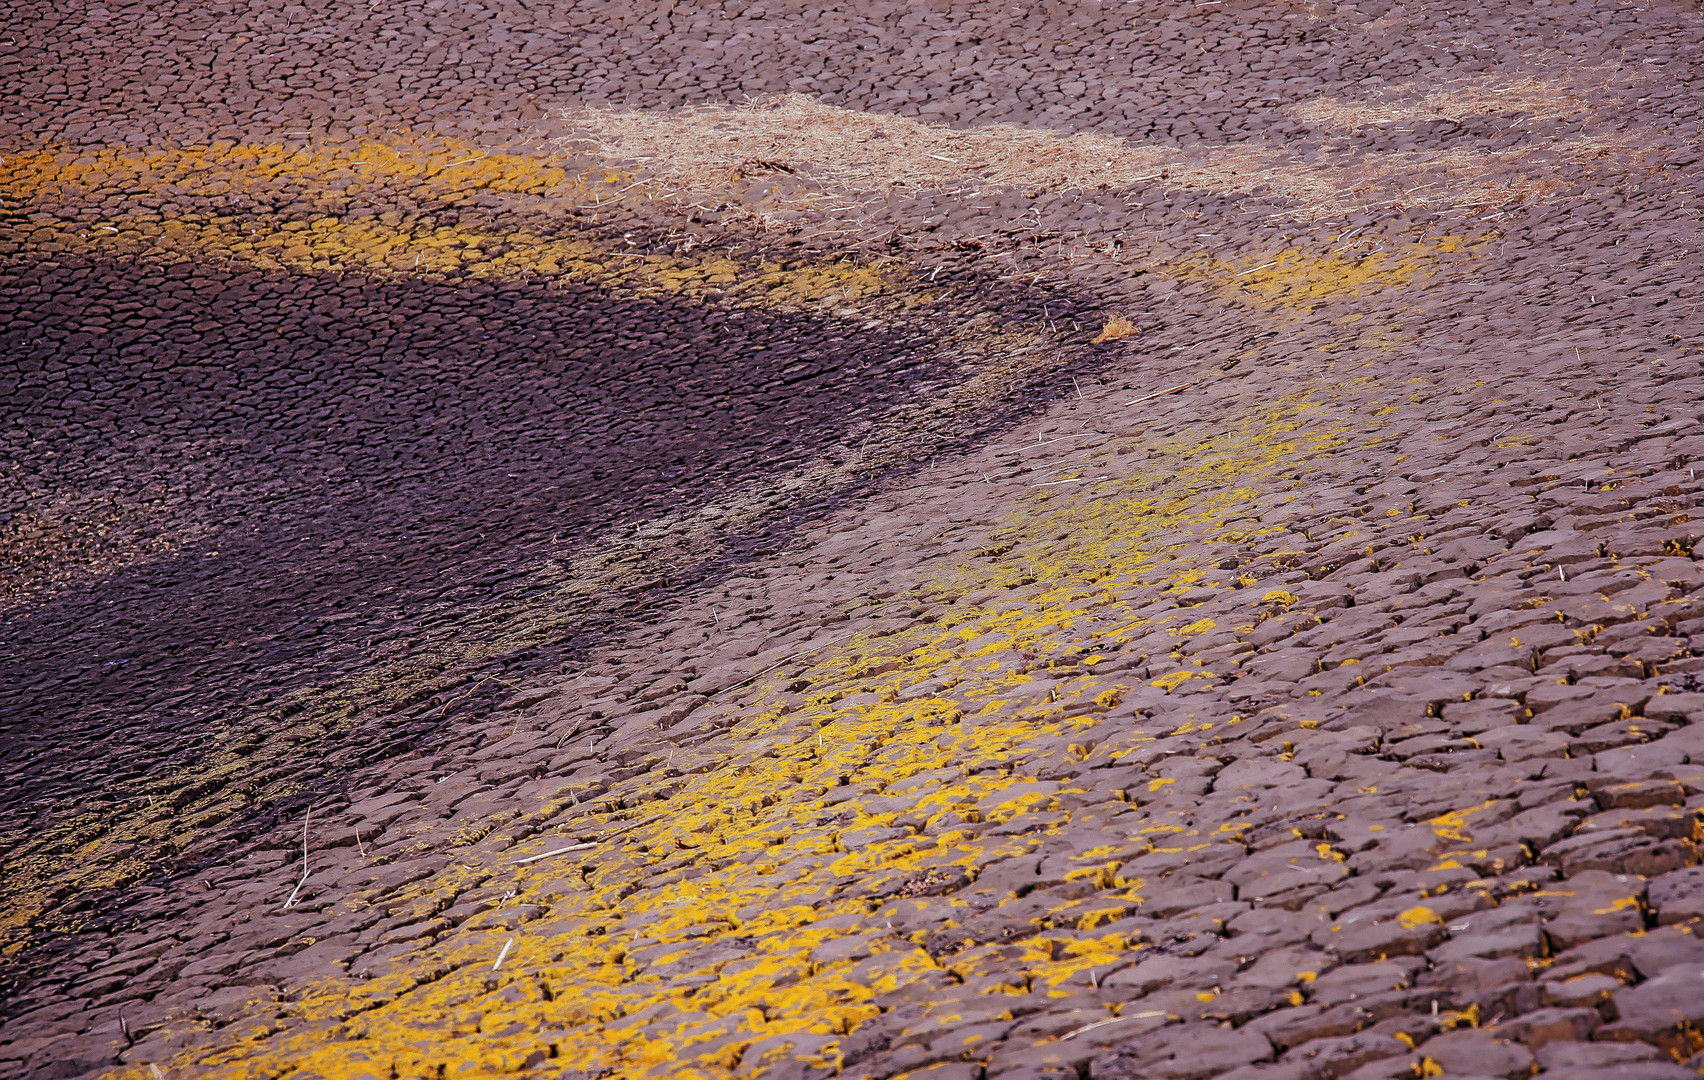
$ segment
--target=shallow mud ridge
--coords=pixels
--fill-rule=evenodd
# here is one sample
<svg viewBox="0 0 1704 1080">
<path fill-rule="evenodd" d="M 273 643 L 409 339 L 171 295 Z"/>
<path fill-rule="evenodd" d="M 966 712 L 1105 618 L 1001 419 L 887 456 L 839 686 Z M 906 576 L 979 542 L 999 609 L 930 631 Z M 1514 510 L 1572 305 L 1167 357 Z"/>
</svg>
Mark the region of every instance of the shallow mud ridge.
<svg viewBox="0 0 1704 1080">
<path fill-rule="evenodd" d="M 1668 1080 L 1704 1074 L 1704 363 L 1704 10 L 1684 2 L 1410 3 L 674 4 L 14 4 L 0 48 L 0 1078 L 854 1077 L 1313 1080 L 1528 1076 Z"/>
</svg>

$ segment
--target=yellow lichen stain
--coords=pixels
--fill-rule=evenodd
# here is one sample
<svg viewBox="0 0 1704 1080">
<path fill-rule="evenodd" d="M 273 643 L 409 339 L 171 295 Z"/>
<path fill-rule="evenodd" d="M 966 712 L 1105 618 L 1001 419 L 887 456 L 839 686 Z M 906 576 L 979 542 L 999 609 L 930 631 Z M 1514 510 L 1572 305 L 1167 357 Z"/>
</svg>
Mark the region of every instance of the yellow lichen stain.
<svg viewBox="0 0 1704 1080">
<path fill-rule="evenodd" d="M 1416 905 L 1401 912 L 1398 916 L 1398 923 L 1404 930 L 1413 930 L 1425 925 L 1442 924 L 1442 919 L 1435 911 L 1424 905 Z"/>
<path fill-rule="evenodd" d="M 1139 944 L 1097 928 L 1119 917 L 1117 897 L 1100 896 L 1080 911 L 1060 905 L 1061 929 L 1010 945 L 976 944 L 937 959 L 912 934 L 882 930 L 883 899 L 977 877 L 983 866 L 1034 851 L 1065 827 L 1073 785 L 1024 772 L 1037 741 L 1086 744 L 1104 734 L 1108 685 L 1092 675 L 1068 675 L 1037 696 L 1023 656 L 1054 655 L 1089 634 L 1114 645 L 1174 624 L 1163 605 L 1100 596 L 1167 595 L 1203 578 L 1180 533 L 1221 533 L 1259 487 L 1301 453 L 1329 451 L 1340 436 L 1325 426 L 1299 430 L 1313 390 L 1192 443 L 1163 444 L 1166 485 L 1138 476 L 1087 494 L 1053 493 L 1029 499 L 998 527 L 1008 552 L 993 563 L 968 551 L 926 575 L 900 600 L 934 605 L 939 617 L 879 637 L 862 632 L 766 675 L 739 692 L 739 711 L 701 770 L 677 777 L 641 810 L 606 795 L 577 829 L 628 829 L 593 849 L 522 866 L 514 858 L 558 845 L 556 835 L 516 842 L 500 830 L 460 852 L 454 866 L 383 898 L 427 918 L 444 896 L 484 881 L 514 892 L 514 904 L 538 904 L 548 916 L 510 930 L 472 918 L 369 978 L 326 977 L 290 986 L 289 1021 L 263 1039 L 244 1037 L 240 1024 L 190 1040 L 164 1067 L 215 1066 L 223 1076 L 434 1074 L 439 1063 L 486 1071 L 514 1071 L 548 1042 L 560 1060 L 626 1077 L 724 1077 L 769 1053 L 834 1063 L 836 1040 L 876 1013 L 876 996 L 924 980 L 952 981 L 981 971 L 1046 992 L 1063 995 Z M 1135 899 L 1143 881 L 1118 877 L 1119 858 L 1087 852 L 1072 873 Z M 1040 826 L 1016 835 L 971 834 L 953 823 L 1031 814 Z M 1210 846 L 1137 812 L 1130 831 L 1176 836 L 1175 853 Z M 849 956 L 819 947 L 873 931 L 878 941 Z M 840 836 L 880 827 L 879 839 L 843 846 Z M 801 679 L 812 688 L 802 703 L 786 687 Z M 993 652 L 965 647 L 984 639 L 1008 643 Z M 905 696 L 925 682 L 952 689 Z M 958 919 L 963 901 L 937 900 Z M 148 1072 L 132 1065 L 117 1074 L 142 1079 Z M 512 936 L 501 972 L 491 964 Z M 1109 732 L 1130 739 L 1127 718 Z"/>
<path fill-rule="evenodd" d="M 1473 815 L 1493 806 L 1496 800 L 1492 800 L 1467 809 L 1447 812 L 1425 822 L 1440 838 L 1462 843 L 1472 843 L 1472 837 L 1468 830 L 1468 819 Z"/>
<path fill-rule="evenodd" d="M 1151 681 L 1150 685 L 1169 691 L 1196 677 L 1198 673 L 1186 670 L 1173 672 Z"/>
</svg>

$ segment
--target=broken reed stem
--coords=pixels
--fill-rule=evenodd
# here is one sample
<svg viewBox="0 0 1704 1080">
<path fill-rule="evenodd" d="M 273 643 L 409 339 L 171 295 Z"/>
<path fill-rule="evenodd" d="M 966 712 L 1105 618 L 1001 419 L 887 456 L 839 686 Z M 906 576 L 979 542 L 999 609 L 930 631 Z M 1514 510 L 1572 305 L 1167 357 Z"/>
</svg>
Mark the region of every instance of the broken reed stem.
<svg viewBox="0 0 1704 1080">
<path fill-rule="evenodd" d="M 497 681 L 503 685 L 519 691 L 520 687 L 499 678 L 495 675 L 489 675 L 474 683 L 466 693 L 450 700 L 443 705 L 440 710 L 440 715 L 446 714 L 449 707 L 470 696 L 481 686 L 486 682 Z"/>
<path fill-rule="evenodd" d="M 300 890 L 304 886 L 309 877 L 308 862 L 308 841 L 309 823 L 311 819 L 311 805 L 304 818 L 303 839 L 303 866 L 302 877 L 284 904 L 284 910 L 292 907 Z"/>
<path fill-rule="evenodd" d="M 1110 479 L 1110 476 L 1105 475 L 1097 477 L 1075 477 L 1035 484 L 1035 487 L 1055 486 L 1063 484 L 1081 482 L 1098 482 Z"/>
<path fill-rule="evenodd" d="M 817 647 L 798 651 L 769 667 L 750 676 L 739 682 L 712 693 L 709 697 L 714 697 L 731 690 L 738 689 L 784 666 L 791 661 L 809 652 L 819 651 L 832 645 L 839 644 L 853 635 L 849 633 Z"/>
<path fill-rule="evenodd" d="M 618 828 L 603 833 L 598 840 L 579 843 L 517 860 L 510 865 L 520 865 L 532 863 L 553 856 L 591 848 L 622 834 L 662 820 L 670 814 L 659 814 L 637 821 L 628 823 Z"/>
<path fill-rule="evenodd" d="M 1161 397 L 1170 395 L 1192 387 L 1196 383 L 1190 382 L 1152 393 L 1125 403 L 1125 407 L 1141 403 Z"/>
<path fill-rule="evenodd" d="M 515 937 L 510 937 L 503 947 L 492 966 L 492 970 L 496 971 L 507 956 L 515 941 Z"/>
<path fill-rule="evenodd" d="M 1064 1041 L 1093 1030 L 1128 1020 L 1159 1017 L 1167 1015 L 1164 1011 L 1155 1011 L 1149 1010 L 1123 1016 L 1114 1017 L 1091 1023 L 1075 1029 L 1060 1037 L 1060 1041 Z"/>
<path fill-rule="evenodd" d="M 553 856 L 596 847 L 600 841 L 594 841 L 575 844 L 516 860 L 512 865 L 523 865 L 542 860 Z"/>
</svg>

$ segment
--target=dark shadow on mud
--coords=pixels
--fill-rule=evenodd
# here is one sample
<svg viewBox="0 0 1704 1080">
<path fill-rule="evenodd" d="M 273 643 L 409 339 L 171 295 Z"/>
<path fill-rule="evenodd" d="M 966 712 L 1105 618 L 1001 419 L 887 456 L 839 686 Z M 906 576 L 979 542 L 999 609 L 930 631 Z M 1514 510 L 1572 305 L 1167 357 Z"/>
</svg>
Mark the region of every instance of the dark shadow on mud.
<svg viewBox="0 0 1704 1080">
<path fill-rule="evenodd" d="M 94 819 L 120 810 L 113 797 L 189 763 L 290 722 L 286 698 L 415 657 L 414 674 L 429 683 L 433 642 L 496 639 L 542 581 L 538 570 L 614 525 L 713 502 L 732 486 L 785 473 L 927 387 L 960 375 L 938 347 L 939 334 L 978 307 L 1017 322 L 1072 310 L 1065 295 L 993 296 L 987 283 L 966 275 L 961 297 L 889 324 L 615 297 L 591 288 L 277 274 L 15 259 L 0 266 L 0 298 L 37 296 L 0 335 L 0 434 L 16 468 L 2 477 L 15 572 L 53 568 L 73 526 L 43 529 L 41 509 L 66 496 L 75 512 L 111 523 L 88 544 L 166 549 L 106 572 L 73 574 L 55 589 L 0 616 L 0 831 L 25 836 L 77 812 Z M 483 676 L 399 705 L 380 694 L 344 703 L 362 726 L 351 739 L 314 735 L 241 779 L 250 791 L 284 780 L 301 795 L 268 798 L 201 828 L 202 841 L 155 864 L 147 880 L 162 884 L 206 865 L 210 854 L 298 819 L 302 807 L 399 753 L 434 744 L 511 693 L 507 686 L 552 672 L 683 591 L 784 544 L 792 530 L 831 508 L 826 502 L 753 523 L 709 566 L 604 607 L 533 647 L 486 652 Z M 75 937 L 124 927 L 128 888 L 122 883 L 68 900 L 4 981 L 26 985 Z M 968 421 L 941 447 L 972 442 L 1054 396 L 1033 386 Z M 101 833 L 95 819 L 22 856 L 53 859 Z M 200 789 L 171 796 L 186 806 L 208 794 Z"/>
<path fill-rule="evenodd" d="M 182 720 L 203 723 L 211 704 L 279 692 L 367 659 L 363 641 L 412 634 L 419 623 L 503 593 L 506 572 L 622 521 L 713 500 L 730 483 L 791 468 L 861 419 L 886 411 L 920 380 L 938 376 L 926 337 L 804 316 L 611 297 L 592 289 L 345 278 L 66 263 L 11 265 L 0 289 L 13 295 L 28 279 L 52 299 L 0 337 L 10 374 L 0 378 L 13 459 L 23 466 L 9 478 L 13 508 L 96 492 L 117 511 L 110 531 L 175 549 L 107 573 L 89 575 L 6 617 L 0 680 L 0 751 L 16 781 L 0 794 L 0 818 L 115 776 L 86 768 L 126 745 L 168 752 Z"/>
</svg>

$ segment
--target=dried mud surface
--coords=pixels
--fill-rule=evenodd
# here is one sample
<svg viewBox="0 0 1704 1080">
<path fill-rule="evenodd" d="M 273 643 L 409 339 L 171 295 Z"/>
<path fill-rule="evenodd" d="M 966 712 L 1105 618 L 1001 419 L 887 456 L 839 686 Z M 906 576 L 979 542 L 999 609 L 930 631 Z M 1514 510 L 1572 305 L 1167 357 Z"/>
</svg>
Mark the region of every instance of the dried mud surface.
<svg viewBox="0 0 1704 1080">
<path fill-rule="evenodd" d="M 1321 1080 L 1525 1076 L 1674 1080 L 1704 1073 L 1704 479 L 1702 11 L 1689 3 L 1138 3 L 757 5 L 257 3 L 14 6 L 0 50 L 0 862 L 0 1077 L 773 1077 Z"/>
</svg>

